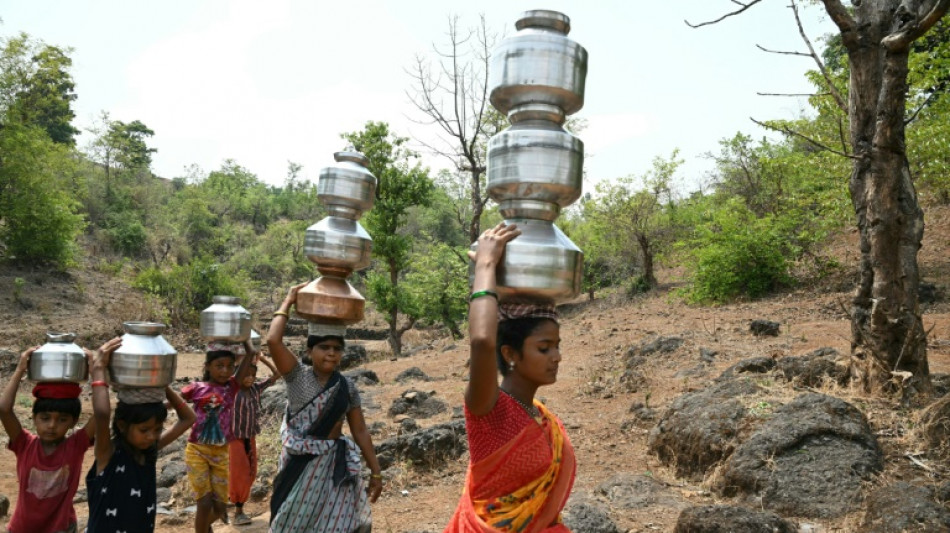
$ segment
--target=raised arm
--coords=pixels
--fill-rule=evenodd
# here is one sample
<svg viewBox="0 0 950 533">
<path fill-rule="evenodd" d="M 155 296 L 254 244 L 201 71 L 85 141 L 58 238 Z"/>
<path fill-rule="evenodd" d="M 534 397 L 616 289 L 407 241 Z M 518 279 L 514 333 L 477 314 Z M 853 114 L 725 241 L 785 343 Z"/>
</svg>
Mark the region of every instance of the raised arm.
<svg viewBox="0 0 950 533">
<path fill-rule="evenodd" d="M 18 363 L 14 371 L 0 396 L 0 420 L 8 436 L 11 443 L 17 438 L 22 430 L 22 426 L 14 412 L 13 408 L 20 383 L 28 368 L 30 359 L 33 353 L 40 346 L 34 346 L 21 353 Z"/>
<path fill-rule="evenodd" d="M 375 503 L 382 490 L 382 479 L 380 466 L 377 459 L 371 437 L 367 427 L 360 407 L 351 408 L 347 413 L 347 420 L 352 437 L 360 449 L 365 460 L 371 472 L 370 482 L 367 490 L 371 502 Z"/>
<path fill-rule="evenodd" d="M 165 387 L 166 398 L 171 406 L 175 409 L 178 419 L 175 425 L 164 431 L 159 438 L 158 449 L 161 449 L 173 442 L 192 426 L 196 420 L 196 416 L 193 410 L 182 397 L 169 386 Z"/>
<path fill-rule="evenodd" d="M 249 339 L 244 341 L 245 354 L 238 366 L 235 376 L 236 382 L 240 384 L 248 374 L 252 364 L 257 358 L 257 352 Z"/>
<path fill-rule="evenodd" d="M 496 270 L 503 257 L 506 244 L 522 233 L 514 226 L 501 223 L 493 228 L 487 230 L 479 237 L 477 251 L 468 253 L 475 263 L 475 275 L 472 289 L 474 298 L 470 300 L 469 315 L 470 345 L 470 378 L 465 391 L 465 402 L 470 412 L 475 415 L 483 415 L 489 413 L 494 406 L 498 395 L 498 372 L 496 354 L 498 315 L 498 303 L 496 291 Z"/>
<path fill-rule="evenodd" d="M 121 344 L 121 338 L 116 337 L 106 342 L 94 352 L 86 353 L 91 360 L 90 371 L 90 377 L 92 384 L 92 400 L 95 435 L 95 442 L 94 449 L 97 473 L 102 472 L 108 464 L 114 451 L 110 433 L 111 404 L 107 382 L 107 372 L 108 364 L 112 354 Z"/>
<path fill-rule="evenodd" d="M 297 359 L 293 354 L 283 343 L 284 330 L 288 321 L 292 306 L 296 303 L 297 292 L 308 284 L 304 283 L 292 287 L 274 315 L 267 334 L 266 340 L 269 351 L 280 374 L 285 375 L 298 365 Z"/>
<path fill-rule="evenodd" d="M 281 377 L 281 374 L 274 364 L 269 358 L 260 353 L 258 358 L 260 362 L 269 368 L 271 372 L 271 376 L 266 380 L 272 384 Z"/>
</svg>

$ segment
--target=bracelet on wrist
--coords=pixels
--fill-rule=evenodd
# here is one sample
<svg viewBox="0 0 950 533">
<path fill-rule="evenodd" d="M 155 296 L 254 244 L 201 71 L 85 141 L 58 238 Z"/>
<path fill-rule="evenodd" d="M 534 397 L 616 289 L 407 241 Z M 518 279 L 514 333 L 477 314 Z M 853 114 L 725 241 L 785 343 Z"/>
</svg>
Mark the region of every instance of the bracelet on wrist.
<svg viewBox="0 0 950 533">
<path fill-rule="evenodd" d="M 470 302 L 480 297 L 489 296 L 493 297 L 498 302 L 498 295 L 495 291 L 489 290 L 481 290 L 479 291 L 472 292 L 469 298 Z"/>
<path fill-rule="evenodd" d="M 278 310 L 273 313 L 274 318 L 275 317 L 280 316 L 286 317 L 284 318 L 289 318 L 289 313 L 285 311 L 282 311 Z"/>
<path fill-rule="evenodd" d="M 371 474 L 370 478 L 373 479 L 379 479 L 381 480 L 383 476 L 381 475 L 383 474 Z"/>
<path fill-rule="evenodd" d="M 95 380 L 90 383 L 90 387 L 95 387 L 100 386 L 108 388 L 109 386 L 107 382 L 103 380 Z"/>
</svg>

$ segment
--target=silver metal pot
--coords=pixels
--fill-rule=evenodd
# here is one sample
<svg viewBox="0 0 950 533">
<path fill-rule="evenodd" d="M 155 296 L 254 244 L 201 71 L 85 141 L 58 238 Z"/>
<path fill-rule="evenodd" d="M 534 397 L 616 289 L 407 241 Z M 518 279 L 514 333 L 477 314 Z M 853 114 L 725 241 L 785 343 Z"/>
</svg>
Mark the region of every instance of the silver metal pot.
<svg viewBox="0 0 950 533">
<path fill-rule="evenodd" d="M 581 196 L 583 183 L 583 142 L 553 122 L 538 120 L 522 121 L 494 136 L 489 140 L 487 171 L 488 195 L 499 204 L 500 211 L 505 218 L 529 218 L 552 221 L 558 217 L 561 208 L 569 206 Z"/>
<path fill-rule="evenodd" d="M 260 334 L 256 330 L 252 329 L 250 333 L 250 340 L 252 345 L 256 351 L 260 352 L 262 345 L 262 338 Z"/>
<path fill-rule="evenodd" d="M 125 333 L 122 337 L 122 345 L 112 354 L 109 367 L 112 382 L 117 385 L 140 388 L 164 387 L 174 381 L 177 361 L 177 351 L 160 335 L 166 328 L 165 324 L 145 322 L 124 322 L 123 327 Z"/>
<path fill-rule="evenodd" d="M 209 341 L 218 341 L 240 343 L 249 338 L 251 330 L 251 315 L 245 308 L 240 305 L 240 299 L 232 296 L 214 296 L 212 305 L 202 311 L 200 315 L 200 331 L 203 339 Z"/>
<path fill-rule="evenodd" d="M 28 379 L 37 382 L 70 382 L 79 383 L 86 380 L 88 376 L 88 365 L 82 348 L 75 344 L 76 334 L 72 333 L 55 333 L 51 332 L 46 334 L 47 338 L 47 343 L 38 348 L 31 356 L 27 371 Z"/>
<path fill-rule="evenodd" d="M 327 206 L 330 215 L 356 220 L 360 218 L 363 213 L 371 209 L 374 203 L 377 183 L 376 177 L 367 170 L 368 158 L 360 152 L 355 151 L 351 146 L 345 150 L 334 154 L 337 165 L 321 169 L 317 186 L 318 198 Z"/>
<path fill-rule="evenodd" d="M 568 115 L 576 112 L 583 107 L 588 54 L 582 46 L 565 36 L 570 32 L 570 18 L 561 13 L 548 10 L 525 11 L 516 23 L 517 33 L 503 41 L 493 52 L 489 72 L 490 101 L 497 110 L 506 114 L 522 105 L 536 103 L 549 104 L 560 108 Z"/>
<path fill-rule="evenodd" d="M 361 270 L 370 265 L 372 246 L 372 238 L 358 222 L 351 219 L 334 216 L 329 216 L 306 229 L 304 251 L 308 259 L 317 265 L 322 271 L 326 269 L 339 269 L 342 276 L 347 276 L 353 271 Z"/>
<path fill-rule="evenodd" d="M 579 294 L 583 268 L 583 253 L 562 231 L 550 222 L 531 219 L 509 219 L 505 224 L 516 224 L 522 233 L 507 244 L 503 261 L 497 268 L 497 292 L 502 302 L 550 302 L 557 303 L 573 299 Z M 470 265 L 470 283 L 474 281 L 474 265 Z M 477 242 L 471 246 L 472 251 L 477 250 Z"/>
</svg>

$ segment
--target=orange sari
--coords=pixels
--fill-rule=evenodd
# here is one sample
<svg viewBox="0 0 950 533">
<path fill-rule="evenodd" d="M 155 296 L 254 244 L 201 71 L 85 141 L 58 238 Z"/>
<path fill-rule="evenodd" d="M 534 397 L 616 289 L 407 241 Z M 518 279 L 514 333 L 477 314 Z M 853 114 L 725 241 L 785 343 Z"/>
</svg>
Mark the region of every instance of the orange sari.
<svg viewBox="0 0 950 533">
<path fill-rule="evenodd" d="M 444 533 L 497 533 L 501 532 L 534 533 L 570 533 L 569 529 L 560 522 L 560 513 L 567 500 L 574 482 L 576 463 L 574 452 L 561 422 L 536 399 L 534 404 L 542 415 L 542 423 L 527 424 L 516 437 L 476 463 L 470 463 L 461 500 Z"/>
</svg>

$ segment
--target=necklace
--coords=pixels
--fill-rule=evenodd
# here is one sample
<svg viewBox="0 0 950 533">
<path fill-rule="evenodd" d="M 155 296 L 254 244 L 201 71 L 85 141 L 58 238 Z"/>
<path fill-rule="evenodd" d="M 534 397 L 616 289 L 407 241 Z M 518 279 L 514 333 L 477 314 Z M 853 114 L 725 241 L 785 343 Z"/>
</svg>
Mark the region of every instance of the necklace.
<svg viewBox="0 0 950 533">
<path fill-rule="evenodd" d="M 498 388 L 507 395 L 518 403 L 528 414 L 534 418 L 539 418 L 540 414 L 539 410 L 533 405 L 529 406 L 527 405 L 514 395 L 508 391 L 500 387 Z"/>
</svg>

